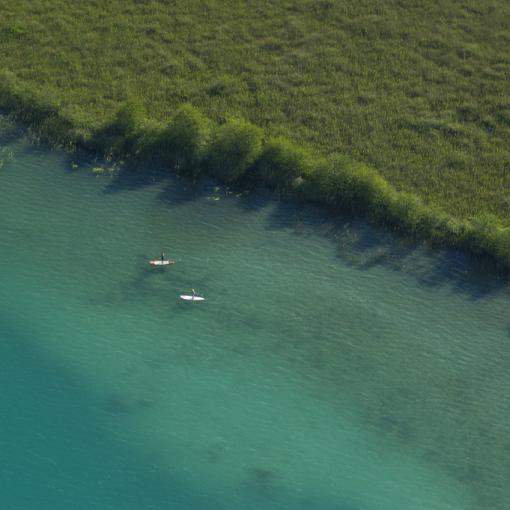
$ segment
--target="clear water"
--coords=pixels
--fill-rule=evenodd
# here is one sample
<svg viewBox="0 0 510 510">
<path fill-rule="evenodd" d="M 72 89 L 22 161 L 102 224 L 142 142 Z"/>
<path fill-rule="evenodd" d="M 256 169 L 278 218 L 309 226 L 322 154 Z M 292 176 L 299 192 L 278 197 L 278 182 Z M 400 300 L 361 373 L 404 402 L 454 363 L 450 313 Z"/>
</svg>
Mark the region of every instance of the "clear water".
<svg viewBox="0 0 510 510">
<path fill-rule="evenodd" d="M 133 174 L 95 176 L 86 162 L 73 169 L 69 155 L 34 148 L 22 141 L 2 141 L 15 157 L 0 169 L 0 454 L 0 482 L 2 510 L 122 509 L 237 510 L 399 510 L 510 509 L 510 293 L 496 277 L 474 275 L 460 256 L 428 253 L 349 220 L 333 222 L 319 211 L 249 195 L 227 195 L 210 185 L 191 192 L 183 183 L 147 170 Z M 151 269 L 146 262 L 163 249 L 178 262 L 172 268 Z M 193 287 L 207 298 L 202 304 L 181 302 L 177 296 Z"/>
</svg>

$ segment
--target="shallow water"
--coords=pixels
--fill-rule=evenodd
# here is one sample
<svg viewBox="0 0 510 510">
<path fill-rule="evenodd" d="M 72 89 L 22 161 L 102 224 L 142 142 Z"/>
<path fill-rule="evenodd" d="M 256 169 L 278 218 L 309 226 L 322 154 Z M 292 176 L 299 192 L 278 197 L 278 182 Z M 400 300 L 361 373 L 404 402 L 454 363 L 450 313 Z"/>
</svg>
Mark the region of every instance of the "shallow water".
<svg viewBox="0 0 510 510">
<path fill-rule="evenodd" d="M 95 509 L 247 509 L 400 510 L 501 509 L 510 508 L 510 319 L 510 293 L 497 277 L 475 275 L 466 260 L 456 254 L 432 254 L 350 220 L 331 221 L 323 212 L 274 201 L 259 195 L 229 195 L 209 184 L 197 190 L 186 189 L 186 184 L 150 171 L 96 176 L 84 160 L 74 169 L 68 155 L 37 149 L 19 140 L 2 140 L 15 157 L 0 169 L 0 381 L 0 432 L 2 509 Z M 170 268 L 152 269 L 146 263 L 163 249 L 178 262 Z M 183 303 L 177 296 L 193 287 L 207 298 L 203 303 Z"/>
</svg>

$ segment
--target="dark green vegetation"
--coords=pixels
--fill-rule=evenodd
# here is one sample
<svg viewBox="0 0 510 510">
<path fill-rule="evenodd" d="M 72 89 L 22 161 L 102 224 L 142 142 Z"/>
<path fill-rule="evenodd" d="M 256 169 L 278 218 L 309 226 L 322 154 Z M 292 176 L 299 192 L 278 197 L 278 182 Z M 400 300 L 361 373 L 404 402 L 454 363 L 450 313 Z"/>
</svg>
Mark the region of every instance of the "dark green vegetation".
<svg viewBox="0 0 510 510">
<path fill-rule="evenodd" d="M 113 155 L 156 156 L 181 173 L 194 177 L 206 171 L 229 183 L 244 175 L 297 197 L 361 212 L 374 219 L 419 237 L 493 256 L 510 266 L 510 97 L 507 80 L 510 68 L 509 4 L 503 0 L 480 2 L 461 0 L 407 2 L 284 0 L 280 2 L 196 0 L 171 2 L 116 0 L 106 3 L 89 0 L 84 2 L 4 0 L 0 25 L 1 63 L 0 106 L 24 121 L 37 126 L 43 140 L 82 145 Z M 177 108 L 188 101 L 198 108 Z"/>
</svg>

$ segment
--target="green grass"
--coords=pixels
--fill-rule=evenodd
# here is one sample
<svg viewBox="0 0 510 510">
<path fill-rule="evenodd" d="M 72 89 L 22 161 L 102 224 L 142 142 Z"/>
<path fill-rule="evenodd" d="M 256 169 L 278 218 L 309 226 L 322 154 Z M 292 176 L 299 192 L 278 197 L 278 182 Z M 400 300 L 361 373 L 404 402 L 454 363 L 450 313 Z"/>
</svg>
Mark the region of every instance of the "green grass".
<svg viewBox="0 0 510 510">
<path fill-rule="evenodd" d="M 265 1 L 206 0 L 146 1 L 125 0 L 69 2 L 62 0 L 3 0 L 0 22 L 0 66 L 25 92 L 58 107 L 59 115 L 68 122 L 65 132 L 72 131 L 86 137 L 111 121 L 128 98 L 141 102 L 149 119 L 166 123 L 180 104 L 190 102 L 216 123 L 238 116 L 264 129 L 267 137 L 283 137 L 330 158 L 341 153 L 375 168 L 395 189 L 418 195 L 420 202 L 463 220 L 491 214 L 504 226 L 510 226 L 510 35 L 506 25 L 510 17 L 510 4 L 505 0 L 384 1 L 296 0 Z"/>
</svg>

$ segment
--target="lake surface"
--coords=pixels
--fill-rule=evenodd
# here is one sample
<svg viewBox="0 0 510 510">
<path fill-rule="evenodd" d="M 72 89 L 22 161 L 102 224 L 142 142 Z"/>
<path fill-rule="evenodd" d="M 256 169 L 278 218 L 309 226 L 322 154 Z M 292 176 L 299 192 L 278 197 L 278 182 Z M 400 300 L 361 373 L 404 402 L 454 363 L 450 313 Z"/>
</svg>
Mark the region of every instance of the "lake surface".
<svg viewBox="0 0 510 510">
<path fill-rule="evenodd" d="M 145 168 L 113 175 L 92 173 L 94 164 L 75 160 L 76 156 L 35 148 L 18 139 L 2 139 L 3 166 L 0 170 L 0 453 L 0 481 L 2 510 L 166 510 L 398 510 L 509 509 L 510 505 L 510 292 L 497 277 L 476 275 L 465 258 L 459 254 L 430 253 L 348 218 L 333 221 L 317 209 L 278 202 L 257 194 L 229 194 L 209 183 L 198 189 Z M 170 268 L 152 269 L 146 262 L 163 250 L 178 262 Z M 177 297 L 193 287 L 207 299 L 202 303 L 185 303 Z"/>
</svg>

